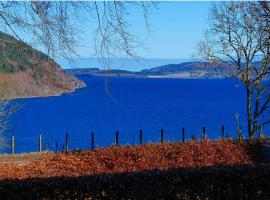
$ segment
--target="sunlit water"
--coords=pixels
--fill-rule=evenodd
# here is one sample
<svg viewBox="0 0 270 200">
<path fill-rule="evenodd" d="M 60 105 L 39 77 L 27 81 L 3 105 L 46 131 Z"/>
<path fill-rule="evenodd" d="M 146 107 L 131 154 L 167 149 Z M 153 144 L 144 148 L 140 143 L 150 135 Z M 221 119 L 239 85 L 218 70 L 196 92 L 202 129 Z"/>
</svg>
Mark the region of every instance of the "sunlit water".
<svg viewBox="0 0 270 200">
<path fill-rule="evenodd" d="M 48 150 L 56 151 L 56 141 L 58 150 L 62 150 L 65 142 L 65 132 L 69 133 L 69 145 L 70 149 L 85 149 L 91 147 L 91 131 L 93 130 L 95 134 L 95 145 L 105 147 L 115 142 L 115 131 L 119 129 L 119 144 L 138 144 L 139 140 L 139 129 L 143 129 L 143 142 L 160 142 L 160 129 L 164 127 L 164 134 L 165 140 L 178 141 L 182 139 L 181 129 L 184 127 L 186 131 L 186 137 L 189 138 L 193 135 L 200 139 L 202 135 L 202 127 L 206 126 L 207 138 L 216 139 L 221 136 L 221 126 L 225 125 L 225 135 L 234 137 L 236 133 L 236 122 L 235 115 L 239 115 L 241 125 L 245 134 L 246 131 L 245 104 L 245 91 L 244 87 L 238 80 L 232 79 L 157 79 L 135 78 L 113 78 L 109 79 L 107 85 L 104 78 L 90 77 L 78 77 L 87 83 L 87 87 L 79 90 L 71 94 L 67 94 L 57 97 L 22 99 L 17 101 L 23 106 L 14 116 L 10 122 L 10 130 L 6 134 L 8 140 L 12 133 L 15 137 L 15 152 L 26 152 L 38 150 L 38 135 L 42 134 L 42 140 L 43 148 L 48 145 Z"/>
</svg>

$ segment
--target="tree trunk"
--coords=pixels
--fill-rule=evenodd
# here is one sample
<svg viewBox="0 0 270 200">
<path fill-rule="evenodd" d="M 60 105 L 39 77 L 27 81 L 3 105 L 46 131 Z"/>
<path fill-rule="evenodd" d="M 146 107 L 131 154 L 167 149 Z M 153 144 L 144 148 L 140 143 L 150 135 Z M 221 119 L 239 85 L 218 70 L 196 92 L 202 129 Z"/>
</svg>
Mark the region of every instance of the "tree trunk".
<svg viewBox="0 0 270 200">
<path fill-rule="evenodd" d="M 250 86 L 246 86 L 247 102 L 247 116 L 248 120 L 247 118 L 248 122 L 248 133 L 249 139 L 250 139 L 254 138 L 254 134 L 252 128 L 252 110 L 251 106 L 252 102 L 251 93 L 249 87 Z"/>
<path fill-rule="evenodd" d="M 258 130 L 258 129 L 262 127 L 258 126 L 259 115 L 258 113 L 261 96 L 260 97 L 261 93 L 261 90 L 260 92 L 261 85 L 258 89 L 257 87 L 255 102 L 255 104 L 253 116 L 253 134 L 255 134 Z"/>
</svg>

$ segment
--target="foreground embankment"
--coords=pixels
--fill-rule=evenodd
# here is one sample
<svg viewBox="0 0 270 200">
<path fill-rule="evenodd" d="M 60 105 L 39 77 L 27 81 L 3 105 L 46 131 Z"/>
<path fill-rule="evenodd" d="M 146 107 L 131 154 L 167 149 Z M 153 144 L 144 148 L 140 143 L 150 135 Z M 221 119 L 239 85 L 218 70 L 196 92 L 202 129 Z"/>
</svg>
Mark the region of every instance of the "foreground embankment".
<svg viewBox="0 0 270 200">
<path fill-rule="evenodd" d="M 92 151 L 77 151 L 65 153 L 48 153 L 43 155 L 41 159 L 32 159 L 27 162 L 0 164 L 0 195 L 12 199 L 22 198 L 27 199 L 77 199 L 147 199 L 228 199 L 245 199 L 256 198 L 265 199 L 270 198 L 269 185 L 270 171 L 267 165 L 256 164 L 253 153 L 255 148 L 248 143 L 235 143 L 229 140 L 214 142 L 197 142 L 170 144 L 153 144 L 131 147 L 113 147 L 106 149 L 99 149 Z"/>
</svg>

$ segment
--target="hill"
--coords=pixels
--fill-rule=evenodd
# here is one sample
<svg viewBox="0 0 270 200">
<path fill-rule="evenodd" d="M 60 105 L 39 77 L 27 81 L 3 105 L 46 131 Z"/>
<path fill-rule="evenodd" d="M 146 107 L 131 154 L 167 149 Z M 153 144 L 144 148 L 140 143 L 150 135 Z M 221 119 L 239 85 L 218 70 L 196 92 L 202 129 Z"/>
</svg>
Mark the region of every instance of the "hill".
<svg viewBox="0 0 270 200">
<path fill-rule="evenodd" d="M 135 77 L 139 76 L 137 73 L 126 70 L 121 70 L 117 69 L 111 70 L 101 70 L 97 68 L 77 68 L 75 69 L 66 69 L 67 72 L 74 75 L 85 76 L 83 75 L 98 76 L 115 77 Z"/>
<path fill-rule="evenodd" d="M 195 62 L 183 62 L 185 63 L 175 64 L 169 64 L 156 67 L 150 69 L 146 69 L 141 71 L 142 74 L 149 74 L 154 75 L 154 74 L 158 75 L 163 74 L 168 74 L 181 72 L 186 71 L 190 71 L 195 70 Z"/>
<path fill-rule="evenodd" d="M 33 48 L 29 45 L 20 41 L 13 37 L 2 32 L 0 32 L 0 97 L 9 99 L 42 96 L 50 96 L 59 95 L 65 92 L 70 92 L 77 88 L 83 87 L 84 83 L 76 79 L 74 76 L 67 73 L 52 59 L 43 53 Z"/>
<path fill-rule="evenodd" d="M 105 76 L 126 77 L 138 77 L 161 78 L 216 78 L 225 77 L 229 70 L 228 68 L 215 66 L 216 67 L 204 67 L 208 63 L 200 62 L 185 62 L 178 64 L 169 64 L 142 70 L 138 72 L 133 72 L 125 70 L 118 70 L 114 69 L 110 70 L 101 70 L 97 68 L 89 68 L 71 69 L 67 69 L 68 72 L 77 75 Z"/>
<path fill-rule="evenodd" d="M 141 74 L 149 77 L 162 77 L 181 78 L 218 78 L 226 76 L 229 70 L 228 68 L 216 66 L 208 67 L 206 67 L 207 63 L 205 62 L 183 62 L 185 63 L 175 64 L 170 64 L 152 68 L 150 69 L 143 70 L 138 74 Z"/>
</svg>

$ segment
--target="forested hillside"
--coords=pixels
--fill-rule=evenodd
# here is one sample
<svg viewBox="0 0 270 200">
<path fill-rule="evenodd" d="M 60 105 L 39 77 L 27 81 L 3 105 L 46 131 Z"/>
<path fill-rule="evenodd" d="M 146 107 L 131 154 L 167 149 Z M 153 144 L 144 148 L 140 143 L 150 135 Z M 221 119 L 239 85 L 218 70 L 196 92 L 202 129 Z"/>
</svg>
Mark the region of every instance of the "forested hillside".
<svg viewBox="0 0 270 200">
<path fill-rule="evenodd" d="M 32 97 L 33 96 L 45 96 L 58 95 L 64 92 L 68 92 L 72 91 L 76 88 L 85 86 L 84 84 L 73 76 L 64 72 L 58 64 L 52 59 L 45 54 L 35 49 L 23 42 L 18 40 L 13 37 L 2 32 L 0 32 L 0 94 L 2 98 Z"/>
</svg>

